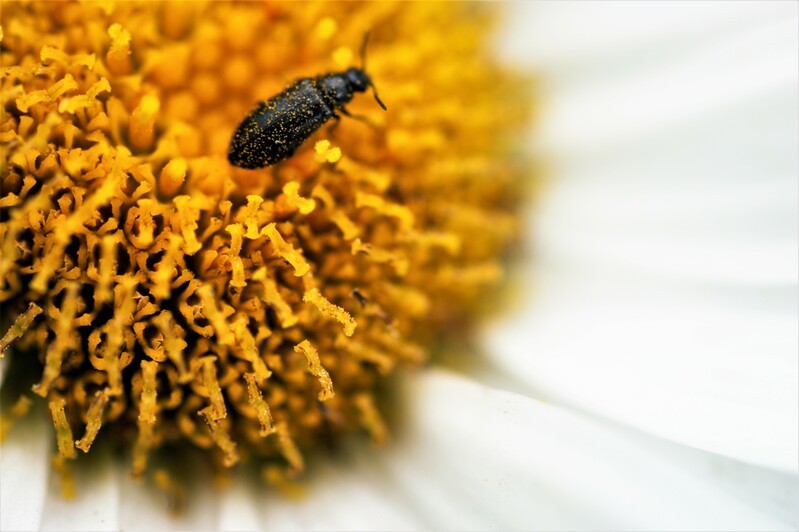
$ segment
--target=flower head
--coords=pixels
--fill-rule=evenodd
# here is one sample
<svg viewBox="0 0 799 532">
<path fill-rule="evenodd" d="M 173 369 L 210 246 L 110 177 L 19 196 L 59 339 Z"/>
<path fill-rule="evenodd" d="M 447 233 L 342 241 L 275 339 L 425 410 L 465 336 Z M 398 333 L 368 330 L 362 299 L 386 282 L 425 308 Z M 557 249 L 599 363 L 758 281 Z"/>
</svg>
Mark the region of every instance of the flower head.
<svg viewBox="0 0 799 532">
<path fill-rule="evenodd" d="M 133 475 L 145 474 L 153 450 L 187 444 L 204 449 L 224 468 L 246 459 L 262 465 L 269 479 L 303 470 L 303 450 L 332 437 L 362 428 L 378 443 L 388 435 L 377 402 L 378 386 L 399 364 L 421 364 L 434 337 L 471 316 L 482 293 L 502 277 L 500 257 L 515 236 L 514 206 L 520 168 L 509 162 L 515 126 L 525 122 L 524 81 L 495 67 L 483 48 L 486 27 L 473 8 L 455 4 L 267 3 L 91 3 L 4 4 L 2 60 L 0 243 L 0 296 L 9 328 L 0 345 L 13 351 L 12 364 L 42 367 L 31 392 L 47 402 L 57 434 L 60 468 L 108 432 L 131 444 Z M 369 98 L 356 97 L 350 109 L 368 121 L 345 120 L 334 130 L 323 128 L 289 160 L 265 170 L 251 171 L 230 167 L 225 156 L 233 129 L 254 103 L 274 95 L 295 79 L 345 69 L 357 62 L 357 45 L 371 28 L 368 71 L 392 111 L 386 113 Z M 446 21 L 447 35 L 433 30 Z M 20 399 L 18 415 L 30 400 Z"/>
</svg>

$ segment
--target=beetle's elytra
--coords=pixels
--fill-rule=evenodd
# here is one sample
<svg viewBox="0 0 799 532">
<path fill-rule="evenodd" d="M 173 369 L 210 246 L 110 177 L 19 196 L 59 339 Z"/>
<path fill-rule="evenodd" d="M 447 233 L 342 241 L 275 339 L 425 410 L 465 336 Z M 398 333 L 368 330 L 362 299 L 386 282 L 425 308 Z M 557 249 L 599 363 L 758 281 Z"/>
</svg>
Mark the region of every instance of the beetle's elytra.
<svg viewBox="0 0 799 532">
<path fill-rule="evenodd" d="M 362 68 L 353 67 L 343 72 L 326 74 L 311 78 L 303 78 L 293 83 L 282 92 L 265 101 L 261 102 L 245 117 L 233 134 L 228 152 L 230 164 L 247 169 L 263 168 L 292 156 L 296 149 L 330 118 L 339 118 L 337 111 L 349 115 L 344 106 L 350 102 L 356 92 L 364 92 L 370 87 L 374 88 L 371 79 Z M 387 109 L 374 91 L 375 99 L 382 108 Z M 364 40 L 361 53 L 363 59 L 368 33 Z"/>
</svg>

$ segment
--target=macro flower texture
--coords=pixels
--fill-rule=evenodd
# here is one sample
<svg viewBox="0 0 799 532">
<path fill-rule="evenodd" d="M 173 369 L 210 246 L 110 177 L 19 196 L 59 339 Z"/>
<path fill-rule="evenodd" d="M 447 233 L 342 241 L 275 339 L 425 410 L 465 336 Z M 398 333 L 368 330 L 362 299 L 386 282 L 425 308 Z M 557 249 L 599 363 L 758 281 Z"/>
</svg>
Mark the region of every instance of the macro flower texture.
<svg viewBox="0 0 799 532">
<path fill-rule="evenodd" d="M 796 530 L 799 493 L 799 137 L 799 6 L 784 2 L 539 2 L 498 4 L 431 2 L 4 2 L 0 8 L 0 440 L 0 530 Z M 312 135 L 291 156 L 264 169 L 239 169 L 227 158 L 233 132 L 253 108 L 297 80 L 352 68 L 363 68 L 373 84 Z"/>
<path fill-rule="evenodd" d="M 529 114 L 525 79 L 492 63 L 483 45 L 492 11 L 478 6 L 382 3 L 8 2 L 2 6 L 2 168 L 0 290 L 3 305 L 4 437 L 28 413 L 52 418 L 52 475 L 64 499 L 74 498 L 86 485 L 74 476 L 102 443 L 128 458 L 130 476 L 163 495 L 179 514 L 190 483 L 180 469 L 208 466 L 204 484 L 224 485 L 237 466 L 286 493 L 297 492 L 309 451 L 333 446 L 348 433 L 365 433 L 376 446 L 389 439 L 383 408 L 386 382 L 396 370 L 421 366 L 443 336 L 468 329 L 489 291 L 503 279 L 503 261 L 518 233 L 515 214 L 526 166 L 515 141 Z M 356 67 L 368 70 L 374 94 L 359 95 L 330 126 L 320 128 L 307 142 L 286 138 L 279 141 L 300 144 L 297 152 L 269 168 L 242 169 L 227 161 L 232 132 L 257 101 L 279 93 L 294 79 Z M 3 475 L 3 493 L 24 489 Z M 433 30 L 444 22 L 452 26 L 446 37 Z M 4 501 L 4 519 L 20 511 Z M 377 86 L 391 111 L 378 106 Z"/>
</svg>

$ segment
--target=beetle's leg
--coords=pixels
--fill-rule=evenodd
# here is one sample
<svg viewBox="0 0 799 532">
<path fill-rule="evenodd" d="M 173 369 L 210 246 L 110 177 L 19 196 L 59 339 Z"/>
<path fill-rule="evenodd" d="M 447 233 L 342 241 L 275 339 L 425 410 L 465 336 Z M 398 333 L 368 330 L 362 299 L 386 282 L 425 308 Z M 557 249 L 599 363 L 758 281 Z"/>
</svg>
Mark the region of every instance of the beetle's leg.
<svg viewBox="0 0 799 532">
<path fill-rule="evenodd" d="M 334 119 L 334 122 L 328 127 L 327 132 L 330 134 L 334 134 L 334 132 L 338 126 L 341 120 L 341 118 L 338 114 L 334 113 L 330 117 Z"/>
<path fill-rule="evenodd" d="M 357 115 L 351 114 L 348 110 L 343 107 L 339 108 L 341 113 L 349 117 L 365 123 L 375 130 L 379 130 L 379 127 L 370 119 L 364 115 Z"/>
<path fill-rule="evenodd" d="M 346 108 L 342 107 L 341 106 L 340 110 L 342 113 L 348 117 L 363 121 L 369 121 L 367 120 L 369 119 L 362 115 L 354 115 L 349 112 Z"/>
<path fill-rule="evenodd" d="M 286 159 L 283 159 L 271 165 L 267 168 L 271 168 L 272 174 L 275 178 L 280 178 L 286 161 Z"/>
</svg>

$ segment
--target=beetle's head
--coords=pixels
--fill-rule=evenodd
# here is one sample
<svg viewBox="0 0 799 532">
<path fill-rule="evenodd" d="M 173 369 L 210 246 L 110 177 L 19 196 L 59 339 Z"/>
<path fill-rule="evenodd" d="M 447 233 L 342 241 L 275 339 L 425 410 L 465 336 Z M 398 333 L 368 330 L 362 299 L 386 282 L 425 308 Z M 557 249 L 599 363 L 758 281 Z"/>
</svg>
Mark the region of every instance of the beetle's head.
<svg viewBox="0 0 799 532">
<path fill-rule="evenodd" d="M 370 78 L 363 70 L 353 67 L 346 70 L 345 77 L 351 86 L 353 91 L 360 92 L 364 92 L 372 83 Z"/>
<path fill-rule="evenodd" d="M 344 74 L 345 77 L 353 92 L 365 92 L 367 88 L 371 87 L 373 90 L 375 99 L 385 111 L 386 107 L 380 99 L 373 84 L 371 79 L 363 69 L 351 67 Z"/>
</svg>

